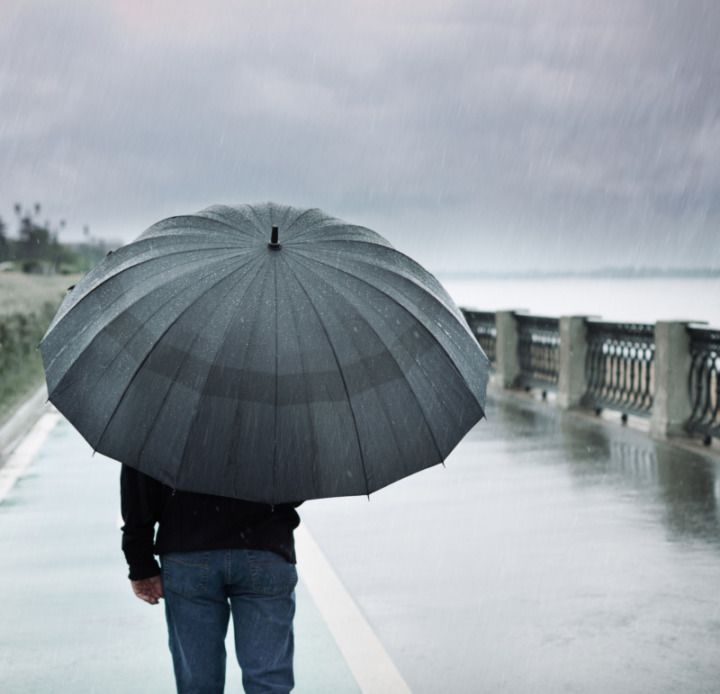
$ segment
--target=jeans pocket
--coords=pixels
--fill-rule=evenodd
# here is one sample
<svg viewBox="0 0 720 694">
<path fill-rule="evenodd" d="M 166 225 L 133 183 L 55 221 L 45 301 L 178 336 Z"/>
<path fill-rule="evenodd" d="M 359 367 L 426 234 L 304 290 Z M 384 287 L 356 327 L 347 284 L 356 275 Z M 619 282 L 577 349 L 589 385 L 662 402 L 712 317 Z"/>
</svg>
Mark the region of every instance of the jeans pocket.
<svg viewBox="0 0 720 694">
<path fill-rule="evenodd" d="M 296 567 L 279 555 L 269 551 L 251 550 L 247 553 L 254 592 L 261 595 L 272 596 L 286 595 L 292 593 L 297 584 L 298 580 Z"/>
<path fill-rule="evenodd" d="M 182 552 L 162 555 L 162 570 L 163 588 L 185 597 L 190 598 L 201 595 L 207 592 L 210 569 L 210 552 Z"/>
</svg>

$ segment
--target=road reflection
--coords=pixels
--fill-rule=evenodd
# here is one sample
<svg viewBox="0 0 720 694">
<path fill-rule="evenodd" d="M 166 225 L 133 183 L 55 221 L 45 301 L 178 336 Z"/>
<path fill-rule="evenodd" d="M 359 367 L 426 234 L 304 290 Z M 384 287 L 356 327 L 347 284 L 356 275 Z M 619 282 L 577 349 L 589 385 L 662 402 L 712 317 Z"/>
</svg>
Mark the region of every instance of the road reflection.
<svg viewBox="0 0 720 694">
<path fill-rule="evenodd" d="M 561 413 L 548 407 L 544 413 L 537 402 L 524 403 L 520 400 L 493 399 L 489 408 L 490 416 L 499 415 L 502 422 L 495 422 L 505 434 L 516 440 L 552 438 L 562 442 L 562 456 L 576 485 L 615 486 L 619 494 L 631 495 L 636 502 L 650 507 L 656 506 L 669 533 L 669 538 L 680 542 L 683 538 L 702 540 L 720 549 L 720 464 L 713 458 L 664 442 L 653 440 L 643 432 L 625 428 L 618 425 L 580 417 L 574 413 Z M 561 460 L 538 456 L 539 463 L 557 465 Z"/>
<path fill-rule="evenodd" d="M 442 468 L 425 471 L 373 495 L 370 502 L 345 499 L 307 504 L 302 517 L 376 631 L 412 689 L 419 694 L 441 691 L 451 694 L 481 691 L 548 694 L 564 691 L 603 694 L 608 692 L 668 694 L 715 691 L 720 634 L 716 594 L 720 575 L 720 522 L 718 510 L 718 462 L 652 439 L 641 431 L 556 409 L 552 405 L 493 391 L 488 397 L 487 418 L 473 429 Z"/>
</svg>

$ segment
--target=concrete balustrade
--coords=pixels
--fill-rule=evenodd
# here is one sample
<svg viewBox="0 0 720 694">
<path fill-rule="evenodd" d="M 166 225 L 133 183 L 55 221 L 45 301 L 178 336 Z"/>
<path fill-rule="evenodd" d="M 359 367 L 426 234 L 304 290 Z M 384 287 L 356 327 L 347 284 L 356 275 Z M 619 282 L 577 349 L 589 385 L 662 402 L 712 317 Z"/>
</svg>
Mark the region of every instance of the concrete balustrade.
<svg viewBox="0 0 720 694">
<path fill-rule="evenodd" d="M 491 382 L 505 388 L 513 387 L 520 372 L 520 368 L 518 356 L 518 334 L 516 316 L 516 311 L 500 311 L 495 314 L 495 322 L 497 334 L 496 355 L 496 369 Z"/>
<path fill-rule="evenodd" d="M 691 365 L 690 342 L 686 322 L 663 322 L 655 323 L 655 376 L 654 399 L 651 420 L 651 434 L 658 437 L 676 436 L 685 435 L 684 425 L 691 413 L 688 391 L 689 370 Z"/>
<path fill-rule="evenodd" d="M 650 416 L 650 435 L 660 438 L 688 436 L 686 425 L 692 413 L 691 396 L 689 392 L 690 372 L 693 360 L 692 356 L 689 323 L 681 321 L 661 321 L 654 325 L 652 345 L 654 352 L 650 358 L 645 348 L 645 363 L 641 366 L 633 363 L 631 354 L 623 366 L 626 378 L 634 378 L 633 369 L 639 374 L 641 368 L 650 368 L 649 384 L 643 384 L 652 399 L 652 405 L 647 412 L 639 412 L 640 416 Z M 559 334 L 557 387 L 550 383 L 545 390 L 556 390 L 558 407 L 568 410 L 587 406 L 588 380 L 588 322 L 590 318 L 586 316 L 562 316 L 559 320 Z M 518 319 L 519 311 L 505 310 L 494 313 L 496 336 L 496 357 L 491 381 L 493 385 L 504 388 L 522 387 L 529 379 L 523 373 L 519 356 Z M 706 444 L 717 434 L 717 411 L 714 424 L 710 423 L 705 431 Z M 606 372 L 599 374 L 610 382 L 620 380 L 609 364 Z M 612 409 L 628 414 L 621 404 L 615 403 L 602 405 L 598 409 Z M 492 314 L 482 314 L 485 321 L 492 320 Z M 618 323 L 619 335 L 623 327 L 629 328 Z M 714 378 L 717 382 L 717 366 Z"/>
</svg>

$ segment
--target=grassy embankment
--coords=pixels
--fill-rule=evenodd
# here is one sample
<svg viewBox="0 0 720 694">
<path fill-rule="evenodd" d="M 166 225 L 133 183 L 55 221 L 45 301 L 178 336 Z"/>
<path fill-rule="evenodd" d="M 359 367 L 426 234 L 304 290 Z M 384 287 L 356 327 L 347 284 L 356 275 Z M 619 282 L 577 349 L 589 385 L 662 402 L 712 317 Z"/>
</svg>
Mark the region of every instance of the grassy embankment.
<svg viewBox="0 0 720 694">
<path fill-rule="evenodd" d="M 23 401 L 43 383 L 44 373 L 38 345 L 68 289 L 80 276 L 57 275 L 53 276 L 30 275 L 12 272 L 1 272 L 0 277 L 0 425 L 6 421 Z"/>
</svg>

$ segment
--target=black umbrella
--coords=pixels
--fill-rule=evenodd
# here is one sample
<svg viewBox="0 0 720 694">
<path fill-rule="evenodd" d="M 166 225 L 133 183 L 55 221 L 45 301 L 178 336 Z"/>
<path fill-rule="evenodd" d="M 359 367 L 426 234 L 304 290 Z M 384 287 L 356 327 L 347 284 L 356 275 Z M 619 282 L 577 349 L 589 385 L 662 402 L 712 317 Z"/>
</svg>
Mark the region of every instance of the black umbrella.
<svg viewBox="0 0 720 694">
<path fill-rule="evenodd" d="M 134 242 L 109 255 L 68 294 L 41 344 L 50 400 L 96 450 L 148 474 L 175 488 L 273 503 L 324 497 L 367 494 L 403 477 L 443 461 L 469 429 L 482 417 L 489 363 L 456 306 L 436 279 L 373 231 L 343 222 L 319 211 L 269 204 L 211 207 L 193 215 L 169 218 L 152 226 Z"/>
</svg>

